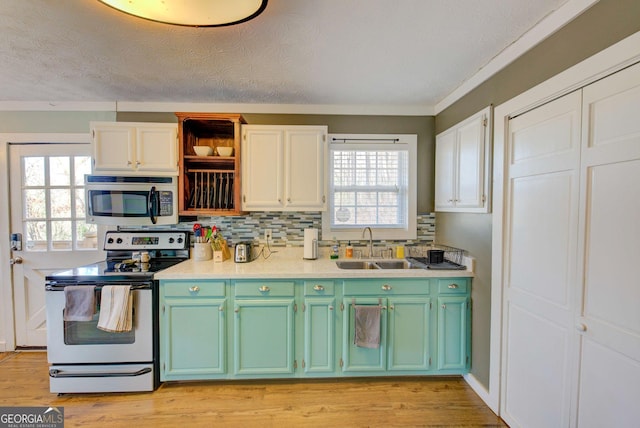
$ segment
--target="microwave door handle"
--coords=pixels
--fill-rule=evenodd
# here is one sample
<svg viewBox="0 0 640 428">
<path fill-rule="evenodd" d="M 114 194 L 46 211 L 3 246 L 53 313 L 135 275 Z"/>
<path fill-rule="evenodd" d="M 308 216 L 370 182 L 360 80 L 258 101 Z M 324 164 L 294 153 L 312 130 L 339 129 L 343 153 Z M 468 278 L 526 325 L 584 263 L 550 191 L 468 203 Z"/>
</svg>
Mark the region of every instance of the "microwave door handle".
<svg viewBox="0 0 640 428">
<path fill-rule="evenodd" d="M 148 205 L 149 217 L 152 223 L 152 224 L 156 224 L 157 220 L 156 214 L 159 204 L 157 203 L 158 195 L 155 186 L 152 186 L 149 194 Z"/>
</svg>

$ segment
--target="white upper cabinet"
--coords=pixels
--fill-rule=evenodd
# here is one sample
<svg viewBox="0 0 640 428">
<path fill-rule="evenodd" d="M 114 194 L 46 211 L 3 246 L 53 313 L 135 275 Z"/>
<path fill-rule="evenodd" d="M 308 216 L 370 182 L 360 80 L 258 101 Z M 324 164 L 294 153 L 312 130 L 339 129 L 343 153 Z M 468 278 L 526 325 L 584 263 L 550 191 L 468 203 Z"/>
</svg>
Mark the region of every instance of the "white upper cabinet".
<svg viewBox="0 0 640 428">
<path fill-rule="evenodd" d="M 435 195 L 435 211 L 488 213 L 490 209 L 490 202 L 489 195 L 491 107 L 488 107 L 436 136 Z"/>
<path fill-rule="evenodd" d="M 91 122 L 92 151 L 95 173 L 124 174 L 143 173 L 147 175 L 178 175 L 178 153 L 177 124 L 167 123 L 139 123 L 117 122 Z"/>
<path fill-rule="evenodd" d="M 320 211 L 326 209 L 327 175 L 326 176 L 327 136 L 327 126 L 242 125 L 242 151 L 243 155 L 242 168 L 242 210 L 247 211 Z"/>
</svg>

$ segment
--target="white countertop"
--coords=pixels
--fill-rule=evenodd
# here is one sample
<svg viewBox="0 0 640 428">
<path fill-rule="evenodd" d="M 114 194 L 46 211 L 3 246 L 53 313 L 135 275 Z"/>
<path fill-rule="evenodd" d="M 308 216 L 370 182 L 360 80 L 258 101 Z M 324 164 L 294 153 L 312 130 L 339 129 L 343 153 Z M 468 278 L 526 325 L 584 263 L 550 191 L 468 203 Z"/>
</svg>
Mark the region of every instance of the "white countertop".
<svg viewBox="0 0 640 428">
<path fill-rule="evenodd" d="M 270 256 L 266 259 L 261 256 L 249 263 L 235 263 L 232 258 L 223 262 L 188 260 L 164 270 L 154 275 L 154 279 L 259 279 L 298 278 L 422 278 L 439 277 L 474 277 L 473 270 L 390 269 L 341 269 L 337 267 L 336 263 L 325 254 L 316 260 L 303 260 L 303 248 L 291 248 L 279 247 L 273 248 Z M 357 260 L 355 259 L 339 259 L 343 260 Z"/>
</svg>

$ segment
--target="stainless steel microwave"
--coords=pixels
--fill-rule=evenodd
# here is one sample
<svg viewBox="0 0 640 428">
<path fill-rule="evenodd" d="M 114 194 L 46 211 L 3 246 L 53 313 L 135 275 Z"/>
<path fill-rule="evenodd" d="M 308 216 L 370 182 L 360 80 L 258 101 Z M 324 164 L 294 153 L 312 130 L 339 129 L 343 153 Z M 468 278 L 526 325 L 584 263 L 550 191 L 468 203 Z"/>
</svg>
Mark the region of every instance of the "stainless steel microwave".
<svg viewBox="0 0 640 428">
<path fill-rule="evenodd" d="M 178 223 L 178 196 L 177 177 L 112 176 L 94 175 L 85 175 L 85 191 L 87 208 L 86 219 L 88 223 L 99 224 L 128 226 L 151 225 L 166 225 Z"/>
</svg>

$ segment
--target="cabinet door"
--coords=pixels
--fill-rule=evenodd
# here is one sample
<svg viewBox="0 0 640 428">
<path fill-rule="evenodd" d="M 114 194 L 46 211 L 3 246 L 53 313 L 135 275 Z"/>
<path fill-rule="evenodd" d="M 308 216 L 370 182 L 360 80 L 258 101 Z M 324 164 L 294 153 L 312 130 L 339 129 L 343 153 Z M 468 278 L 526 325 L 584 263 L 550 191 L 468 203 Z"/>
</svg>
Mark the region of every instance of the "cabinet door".
<svg viewBox="0 0 640 428">
<path fill-rule="evenodd" d="M 178 165 L 177 154 L 178 150 L 177 139 L 177 125 L 173 124 L 148 124 L 148 125 L 136 127 L 136 163 L 138 171 L 156 171 L 178 174 Z"/>
<path fill-rule="evenodd" d="M 463 370 L 467 368 L 468 364 L 468 303 L 468 296 L 442 296 L 438 298 L 438 357 L 437 370 Z"/>
<path fill-rule="evenodd" d="M 285 375 L 294 373 L 294 299 L 235 299 L 234 354 L 234 371 L 236 375 Z"/>
<path fill-rule="evenodd" d="M 387 354 L 387 328 L 386 299 L 370 298 L 358 298 L 355 305 L 381 305 L 382 308 L 380 320 L 380 346 L 376 348 L 357 347 L 354 342 L 355 332 L 355 314 L 354 302 L 352 298 L 344 298 L 344 305 L 343 326 L 343 372 L 372 372 L 385 371 L 387 366 L 386 356 Z"/>
<path fill-rule="evenodd" d="M 243 160 L 242 165 L 242 183 L 243 200 L 242 205 L 244 210 L 280 210 L 284 207 L 283 186 L 284 173 L 283 168 L 284 132 L 279 129 L 257 126 L 245 126 L 242 147 Z"/>
<path fill-rule="evenodd" d="M 122 123 L 96 122 L 91 124 L 92 142 L 94 165 L 94 172 L 130 172 L 135 170 L 135 144 L 136 132 L 134 127 Z"/>
<path fill-rule="evenodd" d="M 456 142 L 456 132 L 454 130 L 438 135 L 436 139 L 435 189 L 435 204 L 436 210 L 441 210 L 454 207 L 456 181 L 455 176 Z"/>
<path fill-rule="evenodd" d="M 472 121 L 460 127 L 457 131 L 457 165 L 456 170 L 457 180 L 457 194 L 455 202 L 455 206 L 460 209 L 471 208 L 479 208 L 483 206 L 484 190 L 484 175 L 485 161 L 484 157 L 485 143 L 485 120 L 484 116 L 478 116 Z"/>
<path fill-rule="evenodd" d="M 305 299 L 304 318 L 304 360 L 303 362 L 304 372 L 309 374 L 318 373 L 333 373 L 335 368 L 335 300 L 332 296 L 331 298 L 311 298 Z"/>
<path fill-rule="evenodd" d="M 163 302 L 163 307 L 160 337 L 161 349 L 161 380 L 174 380 L 203 379 L 221 377 L 226 371 L 226 347 L 225 298 L 166 298 Z"/>
<path fill-rule="evenodd" d="M 414 370 L 425 371 L 429 369 L 431 361 L 430 338 L 430 329 L 431 299 L 424 297 L 407 297 L 399 298 L 389 298 L 388 370 Z"/>
<path fill-rule="evenodd" d="M 285 172 L 285 205 L 288 209 L 303 210 L 324 210 L 326 206 L 326 175 L 325 171 L 327 147 L 326 136 L 327 132 L 326 127 L 295 127 L 285 129 Z"/>
</svg>

